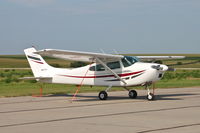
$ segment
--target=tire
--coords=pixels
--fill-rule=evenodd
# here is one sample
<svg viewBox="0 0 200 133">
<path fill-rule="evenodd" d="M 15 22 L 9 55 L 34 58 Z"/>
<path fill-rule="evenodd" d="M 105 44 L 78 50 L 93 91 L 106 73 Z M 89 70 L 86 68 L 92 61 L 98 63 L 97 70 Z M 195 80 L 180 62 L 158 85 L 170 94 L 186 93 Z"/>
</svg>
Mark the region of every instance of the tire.
<svg viewBox="0 0 200 133">
<path fill-rule="evenodd" d="M 147 95 L 147 99 L 150 101 L 154 100 L 155 96 L 151 93 Z"/>
<path fill-rule="evenodd" d="M 137 96 L 137 92 L 134 90 L 130 90 L 129 93 L 129 97 L 133 99 L 135 99 Z"/>
<path fill-rule="evenodd" d="M 99 94 L 99 99 L 102 100 L 106 100 L 108 96 L 107 92 L 105 91 L 101 91 Z"/>
</svg>

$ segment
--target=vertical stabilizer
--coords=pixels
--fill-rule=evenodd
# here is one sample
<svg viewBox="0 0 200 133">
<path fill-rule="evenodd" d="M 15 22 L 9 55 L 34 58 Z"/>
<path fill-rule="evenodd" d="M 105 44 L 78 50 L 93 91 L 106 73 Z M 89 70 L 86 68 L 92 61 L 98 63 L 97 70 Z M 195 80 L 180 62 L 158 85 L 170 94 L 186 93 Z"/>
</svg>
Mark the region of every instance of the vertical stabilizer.
<svg viewBox="0 0 200 133">
<path fill-rule="evenodd" d="M 34 52 L 36 52 L 36 49 L 32 47 L 32 48 L 25 49 L 24 51 L 27 59 L 34 75 L 34 77 L 47 77 L 51 76 L 51 72 L 50 74 L 51 71 L 50 71 L 52 67 L 48 65 L 45 61 L 39 54 L 35 54 Z"/>
</svg>

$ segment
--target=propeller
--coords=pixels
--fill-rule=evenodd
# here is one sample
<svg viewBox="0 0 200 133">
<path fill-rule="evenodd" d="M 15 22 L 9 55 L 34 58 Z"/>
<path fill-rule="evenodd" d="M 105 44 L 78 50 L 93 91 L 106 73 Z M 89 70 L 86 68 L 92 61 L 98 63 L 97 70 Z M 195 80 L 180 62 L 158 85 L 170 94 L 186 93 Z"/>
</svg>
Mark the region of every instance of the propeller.
<svg viewBox="0 0 200 133">
<path fill-rule="evenodd" d="M 172 72 L 176 71 L 176 69 L 171 67 L 170 68 L 169 66 L 167 71 L 174 71 Z"/>
</svg>

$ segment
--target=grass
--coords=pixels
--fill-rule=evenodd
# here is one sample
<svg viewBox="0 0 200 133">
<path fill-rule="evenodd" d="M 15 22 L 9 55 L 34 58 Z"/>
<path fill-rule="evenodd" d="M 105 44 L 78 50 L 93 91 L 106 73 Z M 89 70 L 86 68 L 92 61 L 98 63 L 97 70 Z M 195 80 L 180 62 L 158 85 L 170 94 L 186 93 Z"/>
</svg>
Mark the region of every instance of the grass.
<svg viewBox="0 0 200 133">
<path fill-rule="evenodd" d="M 0 90 L 0 97 L 9 97 L 24 96 L 39 95 L 40 93 L 40 91 L 41 83 L 11 83 L 7 84 L 5 83 L 1 83 Z M 183 80 L 178 80 L 160 81 L 156 84 L 156 88 L 176 88 L 191 87 L 195 87 L 200 86 L 200 81 L 199 79 L 193 80 L 189 80 L 185 79 Z M 68 93 L 74 94 L 76 91 L 77 87 L 73 85 L 54 84 L 44 84 L 43 87 L 43 93 L 44 95 L 49 94 L 70 94 Z M 102 90 L 106 89 L 106 87 L 95 86 L 91 88 L 90 86 L 82 86 L 79 92 L 81 93 L 86 92 L 98 92 Z M 119 91 L 124 90 L 123 88 L 119 87 L 114 87 L 110 90 L 113 91 Z M 144 89 L 144 87 L 137 87 L 133 89 Z"/>
<path fill-rule="evenodd" d="M 43 93 L 44 95 L 49 94 L 60 94 L 75 93 L 75 92 L 77 88 L 75 85 L 53 84 L 46 84 L 38 83 L 33 80 L 29 81 L 24 81 L 18 80 L 19 77 L 30 76 L 32 76 L 32 72 L 29 70 L 0 70 L 0 97 L 6 97 L 23 96 L 27 96 L 36 95 L 40 93 L 40 88 L 42 84 L 43 86 Z M 156 88 L 174 88 L 191 87 L 200 86 L 200 70 L 178 70 L 175 72 L 167 72 L 162 80 L 160 81 L 156 84 Z M 96 86 L 92 87 L 88 86 L 82 86 L 80 90 L 80 92 L 98 92 L 106 89 L 106 87 Z M 124 90 L 120 87 L 113 87 L 111 90 L 113 91 L 122 90 Z M 136 87 L 136 89 L 142 89 L 145 87 Z"/>
<path fill-rule="evenodd" d="M 200 79 L 190 79 L 192 80 L 185 79 L 177 80 L 173 79 L 175 80 L 171 80 L 165 81 L 167 80 L 162 80 L 158 82 L 157 81 L 156 87 L 159 88 L 178 88 L 193 87 L 199 87 L 200 85 Z"/>
<path fill-rule="evenodd" d="M 0 88 L 0 97 L 9 97 L 24 96 L 39 95 L 40 93 L 40 85 L 38 84 L 34 84 L 34 85 L 29 83 L 23 84 L 17 84 L 13 83 L 9 85 L 7 84 L 2 84 Z M 44 95 L 49 94 L 62 94 L 75 93 L 76 89 L 76 87 L 75 86 L 65 85 L 49 84 L 45 84 L 45 86 L 43 86 L 43 93 Z M 80 92 L 87 92 L 88 89 L 84 90 L 85 86 L 83 89 L 82 87 Z M 93 90 L 88 91 L 90 92 Z M 14 85 L 15 87 L 12 86 Z"/>
<path fill-rule="evenodd" d="M 0 85 L 0 97 L 9 97 L 24 96 L 39 95 L 41 86 L 42 86 L 44 95 L 49 94 L 62 94 L 75 93 L 77 89 L 77 86 L 73 85 L 55 84 L 51 84 L 33 83 L 12 83 L 8 84 L 4 83 Z M 105 87 L 96 86 L 91 88 L 90 86 L 82 86 L 79 92 L 81 93 L 86 92 L 98 92 L 105 89 L 107 88 Z M 122 90 L 122 88 L 117 87 L 113 87 L 112 90 L 114 91 L 118 90 Z"/>
<path fill-rule="evenodd" d="M 29 66 L 28 62 L 24 59 L 25 60 L 19 59 L 5 58 L 0 58 L 0 65 L 1 63 L 0 68 L 25 68 L 29 67 Z"/>
<path fill-rule="evenodd" d="M 163 64 L 171 65 L 175 65 L 172 67 L 181 68 L 200 68 L 200 59 L 196 60 L 197 59 L 182 59 L 178 60 L 167 60 L 163 61 Z M 193 62 L 198 62 L 194 64 L 186 64 L 188 63 L 192 63 Z M 176 65 L 176 64 L 180 64 L 181 65 Z"/>
<path fill-rule="evenodd" d="M 8 84 L 4 83 L 0 85 L 0 97 L 10 97 L 19 96 L 23 96 L 38 95 L 40 92 L 41 84 L 39 83 L 12 83 Z M 67 85 L 51 84 L 45 84 L 43 87 L 43 94 L 58 94 L 69 93 L 74 89 L 69 89 L 69 88 L 73 87 L 69 85 L 65 86 Z"/>
<path fill-rule="evenodd" d="M 0 55 L 0 68 L 28 68 L 30 67 L 26 58 L 24 55 Z M 49 64 L 53 66 L 60 67 L 64 67 L 62 68 L 69 67 L 71 62 L 72 61 L 64 61 L 60 59 L 51 58 L 47 57 L 44 57 L 45 61 Z"/>
</svg>

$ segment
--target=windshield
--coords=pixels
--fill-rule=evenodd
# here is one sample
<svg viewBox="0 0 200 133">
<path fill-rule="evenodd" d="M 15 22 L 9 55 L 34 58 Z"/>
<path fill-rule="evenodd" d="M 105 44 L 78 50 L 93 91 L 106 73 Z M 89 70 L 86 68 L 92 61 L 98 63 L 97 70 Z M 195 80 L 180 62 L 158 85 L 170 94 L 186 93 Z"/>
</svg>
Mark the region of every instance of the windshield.
<svg viewBox="0 0 200 133">
<path fill-rule="evenodd" d="M 130 66 L 136 62 L 140 61 L 139 60 L 137 57 L 131 56 L 125 56 L 122 60 L 122 65 L 123 63 L 124 67 L 126 67 Z"/>
</svg>

